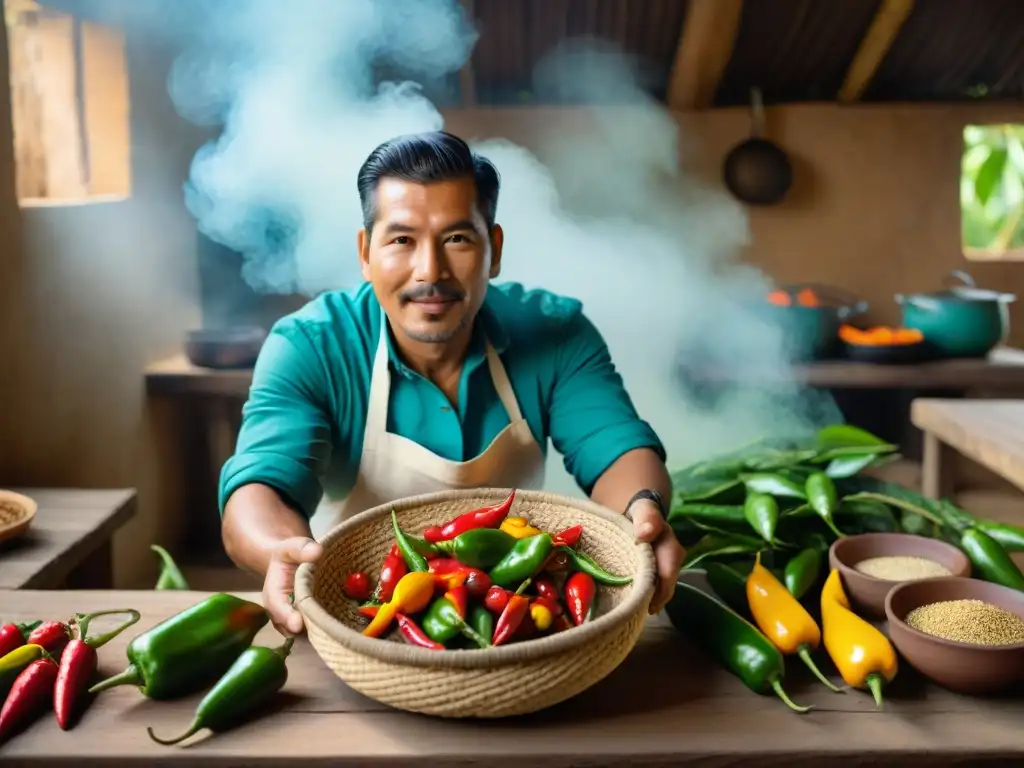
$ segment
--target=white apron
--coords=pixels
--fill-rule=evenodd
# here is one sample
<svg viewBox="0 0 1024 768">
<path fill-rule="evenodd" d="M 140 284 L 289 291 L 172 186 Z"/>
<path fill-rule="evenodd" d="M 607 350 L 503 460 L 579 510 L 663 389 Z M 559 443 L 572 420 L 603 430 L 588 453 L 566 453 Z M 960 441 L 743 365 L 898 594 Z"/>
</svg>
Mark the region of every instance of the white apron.
<svg viewBox="0 0 1024 768">
<path fill-rule="evenodd" d="M 387 339 L 388 327 L 387 317 L 382 313 L 381 333 L 372 370 L 362 454 L 356 480 L 350 493 L 342 500 L 323 499 L 310 521 L 313 537 L 320 539 L 342 520 L 367 509 L 405 497 L 441 491 L 481 487 L 539 489 L 543 486 L 545 462 L 540 448 L 522 414 L 503 364 L 488 340 L 486 348 L 486 359 L 494 387 L 511 421 L 481 454 L 468 461 L 460 462 L 443 458 L 408 438 L 386 431 L 391 384 Z"/>
</svg>

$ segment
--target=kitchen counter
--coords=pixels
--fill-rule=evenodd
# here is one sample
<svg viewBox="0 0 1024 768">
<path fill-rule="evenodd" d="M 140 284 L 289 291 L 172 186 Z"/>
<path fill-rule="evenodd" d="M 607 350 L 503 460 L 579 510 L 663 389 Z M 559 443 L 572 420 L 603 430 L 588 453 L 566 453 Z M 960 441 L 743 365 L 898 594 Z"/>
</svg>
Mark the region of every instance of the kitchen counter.
<svg viewBox="0 0 1024 768">
<path fill-rule="evenodd" d="M 528 766 L 619 765 L 784 766 L 922 765 L 928 760 L 937 764 L 1024 765 L 1024 699 L 983 700 L 958 696 L 930 685 L 905 666 L 889 692 L 885 711 L 876 711 L 870 696 L 859 692 L 832 693 L 794 661 L 785 687 L 796 702 L 818 707 L 806 716 L 791 712 L 774 696 L 755 695 L 695 650 L 661 617 L 652 619 L 636 649 L 615 673 L 573 701 L 530 717 L 491 722 L 446 721 L 393 711 L 350 690 L 326 668 L 304 637 L 297 642 L 289 661 L 290 679 L 275 706 L 263 718 L 216 736 L 199 735 L 178 748 L 155 745 L 144 733 L 148 725 L 165 737 L 185 729 L 199 696 L 168 702 L 150 702 L 131 686 L 112 689 L 98 697 L 73 731 L 61 732 L 48 715 L 0 748 L 0 762 L 6 766 L 78 766 L 151 765 L 157 760 L 184 766 L 357 765 L 417 766 L 486 765 L 509 759 Z M 124 668 L 126 644 L 133 635 L 205 597 L 205 593 L 89 591 L 72 592 L 0 591 L 4 620 L 58 617 L 91 610 L 136 607 L 144 619 L 99 651 L 101 672 L 108 675 Z M 255 642 L 276 644 L 281 639 L 268 627 Z"/>
</svg>

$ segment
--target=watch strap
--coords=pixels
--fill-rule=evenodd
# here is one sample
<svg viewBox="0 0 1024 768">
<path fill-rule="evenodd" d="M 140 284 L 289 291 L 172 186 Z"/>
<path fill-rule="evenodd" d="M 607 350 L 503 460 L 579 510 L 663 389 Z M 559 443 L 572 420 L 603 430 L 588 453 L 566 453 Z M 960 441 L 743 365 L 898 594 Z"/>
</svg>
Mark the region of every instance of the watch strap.
<svg viewBox="0 0 1024 768">
<path fill-rule="evenodd" d="M 625 517 L 631 521 L 633 520 L 630 510 L 633 504 L 640 499 L 644 499 L 652 501 L 658 506 L 659 511 L 663 518 L 667 517 L 664 501 L 660 493 L 651 489 L 641 489 L 634 494 L 626 504 L 624 512 Z"/>
</svg>

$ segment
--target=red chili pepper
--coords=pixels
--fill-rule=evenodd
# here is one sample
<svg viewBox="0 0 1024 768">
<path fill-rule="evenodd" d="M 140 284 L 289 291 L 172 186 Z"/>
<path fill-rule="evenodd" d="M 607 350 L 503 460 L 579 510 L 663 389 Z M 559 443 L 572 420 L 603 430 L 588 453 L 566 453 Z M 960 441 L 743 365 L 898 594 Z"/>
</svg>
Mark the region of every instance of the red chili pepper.
<svg viewBox="0 0 1024 768">
<path fill-rule="evenodd" d="M 479 599 L 484 597 L 487 593 L 492 585 L 490 577 L 483 571 L 476 569 L 467 569 L 467 577 L 465 583 L 465 587 L 468 591 L 471 597 Z"/>
<path fill-rule="evenodd" d="M 408 571 L 404 558 L 395 542 L 384 561 L 373 596 L 375 602 L 387 603 L 391 600 L 396 585 Z"/>
<path fill-rule="evenodd" d="M 560 546 L 573 547 L 579 542 L 583 532 L 583 525 L 575 525 L 558 533 L 553 536 L 554 546 L 556 547 Z"/>
<path fill-rule="evenodd" d="M 50 656 L 32 662 L 16 678 L 0 711 L 0 743 L 28 724 L 51 704 L 58 672 L 58 665 Z"/>
<path fill-rule="evenodd" d="M 556 602 L 559 600 L 559 595 L 558 590 L 553 581 L 549 576 L 539 575 L 533 578 L 533 583 L 536 591 L 539 596 L 550 599 Z"/>
<path fill-rule="evenodd" d="M 372 604 L 361 605 L 358 610 L 361 615 L 368 618 L 372 618 L 375 617 L 380 609 L 380 605 Z"/>
<path fill-rule="evenodd" d="M 26 644 L 28 634 L 41 624 L 40 620 L 31 623 L 23 624 L 10 623 L 0 626 L 0 659 L 8 653 Z"/>
<path fill-rule="evenodd" d="M 68 730 L 77 716 L 81 713 L 86 692 L 92 683 L 98 661 L 97 650 L 140 619 L 142 614 L 132 609 L 99 612 L 83 615 L 76 619 L 79 636 L 69 642 L 61 655 L 53 699 L 54 710 L 59 727 L 64 730 Z M 94 638 L 87 637 L 90 620 L 99 616 L 111 614 L 129 614 L 130 618 L 111 631 Z"/>
<path fill-rule="evenodd" d="M 484 599 L 484 604 L 487 609 L 493 613 L 497 614 L 501 614 L 506 607 L 512 594 L 512 592 L 494 584 L 488 591 Z"/>
<path fill-rule="evenodd" d="M 66 623 L 57 621 L 46 621 L 34 629 L 29 635 L 26 641 L 27 644 L 37 644 L 44 648 L 55 660 L 59 660 L 60 656 L 71 638 L 71 629 Z"/>
<path fill-rule="evenodd" d="M 363 572 L 355 572 L 347 575 L 344 583 L 343 590 L 349 598 L 358 601 L 365 601 L 370 597 L 371 593 L 368 576 Z"/>
<path fill-rule="evenodd" d="M 565 599 L 568 611 L 574 622 L 578 626 L 592 619 L 594 610 L 594 599 L 596 592 L 596 583 L 590 575 L 578 570 L 567 579 L 564 588 Z"/>
<path fill-rule="evenodd" d="M 442 592 L 454 588 L 463 586 L 467 579 L 467 574 L 463 571 L 439 574 L 433 574 L 434 580 Z"/>
<path fill-rule="evenodd" d="M 445 646 L 433 640 L 410 618 L 404 614 L 398 613 L 396 619 L 400 631 L 403 636 L 410 644 L 433 650 L 444 650 Z"/>
<path fill-rule="evenodd" d="M 552 625 L 552 630 L 555 632 L 560 632 L 572 628 L 572 624 L 566 616 L 563 613 L 556 616 Z"/>
<path fill-rule="evenodd" d="M 528 578 L 516 591 L 509 596 L 508 601 L 497 621 L 492 641 L 494 647 L 509 641 L 523 623 L 524 618 L 529 616 L 530 600 L 522 594 L 530 582 Z"/>
<path fill-rule="evenodd" d="M 436 575 L 444 575 L 463 572 L 467 567 L 454 558 L 440 557 L 429 561 L 429 572 Z"/>
<path fill-rule="evenodd" d="M 428 527 L 423 533 L 423 538 L 432 543 L 444 540 L 449 540 L 468 530 L 479 528 L 498 528 L 508 514 L 514 499 L 517 490 L 513 489 L 509 496 L 503 501 L 493 506 L 477 509 L 463 514 L 447 522 L 441 526 Z"/>
<path fill-rule="evenodd" d="M 469 594 L 468 589 L 464 586 L 458 586 L 447 591 L 444 596 L 447 599 L 454 605 L 459 616 L 464 619 L 467 615 L 469 599 Z"/>
</svg>

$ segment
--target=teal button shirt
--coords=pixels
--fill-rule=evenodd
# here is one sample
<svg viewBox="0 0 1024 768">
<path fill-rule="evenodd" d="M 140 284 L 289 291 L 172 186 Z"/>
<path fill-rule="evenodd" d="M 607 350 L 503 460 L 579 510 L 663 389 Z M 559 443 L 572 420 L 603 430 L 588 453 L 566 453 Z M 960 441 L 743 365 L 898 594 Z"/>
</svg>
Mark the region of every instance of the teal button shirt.
<svg viewBox="0 0 1024 768">
<path fill-rule="evenodd" d="M 490 286 L 479 316 L 460 379 L 457 408 L 453 407 L 438 387 L 403 364 L 388 332 L 387 344 L 393 373 L 387 428 L 452 461 L 467 461 L 480 454 L 510 421 L 492 383 L 484 355 L 488 338 L 503 362 L 525 419 L 545 456 L 549 439 L 564 460 L 565 468 L 587 494 L 604 471 L 625 452 L 646 446 L 665 458 L 664 447 L 651 427 L 640 419 L 611 360 L 603 338 L 575 300 L 511 283 Z M 373 361 L 382 327 L 380 306 L 368 282 L 352 290 L 324 293 L 273 326 L 257 360 L 235 452 L 222 469 L 219 492 L 221 512 L 234 489 L 251 482 L 275 487 L 304 515 L 311 517 L 325 491 L 334 499 L 348 495 L 359 470 Z"/>
</svg>

